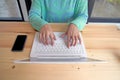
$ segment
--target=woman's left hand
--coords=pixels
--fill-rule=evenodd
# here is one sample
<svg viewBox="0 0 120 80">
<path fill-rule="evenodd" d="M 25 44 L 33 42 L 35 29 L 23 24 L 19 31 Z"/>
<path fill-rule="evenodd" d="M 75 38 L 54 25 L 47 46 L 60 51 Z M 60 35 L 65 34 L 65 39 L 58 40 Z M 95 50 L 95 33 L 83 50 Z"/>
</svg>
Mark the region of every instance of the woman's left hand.
<svg viewBox="0 0 120 80">
<path fill-rule="evenodd" d="M 78 40 L 81 44 L 81 41 L 79 31 L 77 27 L 73 24 L 70 24 L 67 30 L 64 34 L 61 35 L 61 37 L 63 37 L 67 36 L 67 47 L 70 48 L 70 46 L 76 46 L 76 45 L 78 42 Z"/>
</svg>

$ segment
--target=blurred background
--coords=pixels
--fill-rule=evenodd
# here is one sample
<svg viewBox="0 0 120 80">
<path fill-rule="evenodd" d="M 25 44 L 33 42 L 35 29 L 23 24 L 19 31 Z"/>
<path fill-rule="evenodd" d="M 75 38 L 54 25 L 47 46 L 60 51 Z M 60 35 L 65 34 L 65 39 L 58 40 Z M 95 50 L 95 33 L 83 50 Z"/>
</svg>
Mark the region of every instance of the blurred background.
<svg viewBox="0 0 120 80">
<path fill-rule="evenodd" d="M 91 18 L 104 18 L 115 19 L 117 19 L 115 18 L 120 19 L 120 0 L 95 0 L 94 3 L 93 10 L 92 8 Z M 16 20 L 22 20 L 22 15 L 20 9 L 20 7 L 23 7 L 21 6 L 19 6 L 18 1 L 26 1 L 24 0 L 0 0 L 0 20 L 13 20 L 11 19 Z"/>
</svg>

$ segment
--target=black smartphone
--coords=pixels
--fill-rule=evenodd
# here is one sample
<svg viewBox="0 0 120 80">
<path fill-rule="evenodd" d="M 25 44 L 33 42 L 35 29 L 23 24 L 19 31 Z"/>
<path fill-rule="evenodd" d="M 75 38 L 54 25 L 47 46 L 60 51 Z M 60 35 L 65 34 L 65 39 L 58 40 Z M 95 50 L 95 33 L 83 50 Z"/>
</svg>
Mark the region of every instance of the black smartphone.
<svg viewBox="0 0 120 80">
<path fill-rule="evenodd" d="M 12 51 L 22 51 L 24 47 L 27 36 L 28 35 L 18 35 L 16 39 L 12 48 Z"/>
</svg>

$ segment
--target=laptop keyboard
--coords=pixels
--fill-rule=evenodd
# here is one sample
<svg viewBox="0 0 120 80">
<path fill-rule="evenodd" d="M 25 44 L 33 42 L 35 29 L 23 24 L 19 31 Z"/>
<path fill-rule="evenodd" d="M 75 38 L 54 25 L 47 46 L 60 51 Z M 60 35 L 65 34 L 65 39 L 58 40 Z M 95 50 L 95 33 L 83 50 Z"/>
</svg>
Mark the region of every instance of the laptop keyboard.
<svg viewBox="0 0 120 80">
<path fill-rule="evenodd" d="M 69 48 L 67 48 L 66 43 L 66 39 L 64 39 L 60 37 L 62 33 L 63 32 L 56 32 L 54 33 L 56 37 L 56 40 L 53 46 L 49 45 L 44 45 L 41 43 L 39 41 L 38 36 L 39 38 L 39 33 L 37 32 L 34 39 L 32 50 L 30 56 L 33 57 L 78 57 L 76 56 L 86 57 L 86 53 L 83 42 L 81 40 L 81 45 L 79 42 L 76 46 L 72 46 Z"/>
</svg>

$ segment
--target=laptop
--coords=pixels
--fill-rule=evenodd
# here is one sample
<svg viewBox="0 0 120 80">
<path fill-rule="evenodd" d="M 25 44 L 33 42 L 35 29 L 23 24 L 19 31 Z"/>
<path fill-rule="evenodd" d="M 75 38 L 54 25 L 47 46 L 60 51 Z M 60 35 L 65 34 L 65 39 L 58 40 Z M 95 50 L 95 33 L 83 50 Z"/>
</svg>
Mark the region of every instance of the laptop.
<svg viewBox="0 0 120 80">
<path fill-rule="evenodd" d="M 46 63 L 44 64 L 49 63 L 47 64 L 52 63 L 57 63 L 55 64 L 64 63 L 89 63 L 93 62 L 91 63 L 95 62 L 93 63 L 103 62 L 101 63 L 105 62 L 104 60 L 100 60 L 91 58 L 88 58 L 87 55 L 83 40 L 81 33 L 80 34 L 81 42 L 80 44 L 78 40 L 78 44 L 76 46 L 72 46 L 69 48 L 67 48 L 66 43 L 67 43 L 67 39 L 66 37 L 64 38 L 59 37 L 64 33 L 62 32 L 54 32 L 54 33 L 56 37 L 55 43 L 54 46 L 48 45 L 47 46 L 39 42 L 39 34 L 37 31 L 34 38 L 32 49 L 31 48 L 30 58 L 28 59 L 16 60 L 13 62 L 18 63 Z"/>
</svg>

